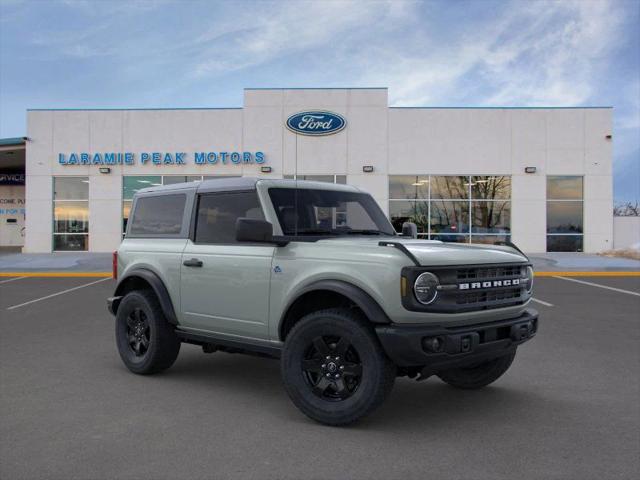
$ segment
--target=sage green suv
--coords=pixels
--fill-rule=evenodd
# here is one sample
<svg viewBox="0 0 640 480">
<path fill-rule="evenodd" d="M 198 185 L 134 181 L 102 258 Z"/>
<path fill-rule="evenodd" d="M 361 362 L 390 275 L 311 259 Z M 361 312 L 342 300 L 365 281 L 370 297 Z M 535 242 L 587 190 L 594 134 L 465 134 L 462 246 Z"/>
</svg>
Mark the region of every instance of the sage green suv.
<svg viewBox="0 0 640 480">
<path fill-rule="evenodd" d="M 513 245 L 466 245 L 416 239 L 415 224 L 406 223 L 400 236 L 371 196 L 356 187 L 304 181 L 242 178 L 221 178 L 206 181 L 148 188 L 136 193 L 123 242 L 114 256 L 114 274 L 118 279 L 115 295 L 108 300 L 109 309 L 116 317 L 116 344 L 124 364 L 134 373 L 149 374 L 165 370 L 175 362 L 182 342 L 198 345 L 206 352 L 242 352 L 280 359 L 283 383 L 293 403 L 310 418 L 331 425 L 346 425 L 368 414 L 381 404 L 399 375 L 422 380 L 434 375 L 456 388 L 477 389 L 493 382 L 509 369 L 519 345 L 533 337 L 537 330 L 537 312 L 528 308 L 532 293 L 533 272 L 527 257 Z"/>
</svg>

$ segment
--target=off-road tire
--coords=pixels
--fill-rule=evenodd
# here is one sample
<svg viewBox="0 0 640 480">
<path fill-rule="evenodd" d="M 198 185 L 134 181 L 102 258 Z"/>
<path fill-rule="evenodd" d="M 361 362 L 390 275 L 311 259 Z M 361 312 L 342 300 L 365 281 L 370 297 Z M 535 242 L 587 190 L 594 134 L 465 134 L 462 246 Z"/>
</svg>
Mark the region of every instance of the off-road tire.
<svg viewBox="0 0 640 480">
<path fill-rule="evenodd" d="M 166 319 L 154 293 L 149 290 L 138 290 L 127 293 L 121 301 L 117 310 L 116 321 L 116 341 L 120 357 L 129 370 L 137 374 L 147 375 L 160 372 L 170 367 L 175 361 L 178 355 L 181 343 L 174 331 L 173 327 Z M 145 318 L 145 329 L 140 328 L 141 336 L 148 345 L 139 356 L 129 340 L 136 329 L 131 327 L 128 321 L 135 325 L 136 318 Z M 139 348 L 143 349 L 141 341 Z"/>
<path fill-rule="evenodd" d="M 480 389 L 492 383 L 502 376 L 510 367 L 515 357 L 516 349 L 513 349 L 509 354 L 493 359 L 471 367 L 456 368 L 440 372 L 436 375 L 444 382 L 454 387 L 464 389 Z"/>
<path fill-rule="evenodd" d="M 312 419 L 324 424 L 337 426 L 350 424 L 369 414 L 381 404 L 392 388 L 396 377 L 396 369 L 383 350 L 369 322 L 352 310 L 340 308 L 333 308 L 309 313 L 296 323 L 285 339 L 281 360 L 281 373 L 285 389 L 293 402 L 302 412 Z M 340 342 L 349 342 L 343 359 L 335 361 L 338 365 L 330 376 L 342 374 L 342 383 L 338 380 L 328 379 L 323 381 L 333 383 L 321 393 L 319 386 L 323 376 L 327 376 L 328 370 L 322 369 L 318 374 L 303 370 L 312 362 L 330 357 L 332 364 L 346 343 Z M 327 357 L 317 354 L 322 350 L 317 348 L 319 337 L 329 349 Z M 325 398 L 324 395 L 331 396 L 345 396 L 345 398 Z M 313 386 L 315 378 L 321 379 Z M 359 371 L 359 376 L 350 374 Z M 339 339 L 336 343 L 332 343 L 333 339 Z M 341 385 L 342 391 L 337 391 Z"/>
</svg>

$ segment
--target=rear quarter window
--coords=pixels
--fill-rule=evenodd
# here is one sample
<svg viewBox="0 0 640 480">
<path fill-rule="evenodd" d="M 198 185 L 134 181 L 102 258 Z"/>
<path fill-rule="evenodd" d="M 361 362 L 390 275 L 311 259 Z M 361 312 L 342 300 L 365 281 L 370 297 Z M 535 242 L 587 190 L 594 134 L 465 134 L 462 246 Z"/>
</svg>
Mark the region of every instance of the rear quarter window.
<svg viewBox="0 0 640 480">
<path fill-rule="evenodd" d="M 145 196 L 137 199 L 132 216 L 128 233 L 135 236 L 175 236 L 181 233 L 186 202 L 186 194 L 171 194 L 169 195 Z"/>
</svg>

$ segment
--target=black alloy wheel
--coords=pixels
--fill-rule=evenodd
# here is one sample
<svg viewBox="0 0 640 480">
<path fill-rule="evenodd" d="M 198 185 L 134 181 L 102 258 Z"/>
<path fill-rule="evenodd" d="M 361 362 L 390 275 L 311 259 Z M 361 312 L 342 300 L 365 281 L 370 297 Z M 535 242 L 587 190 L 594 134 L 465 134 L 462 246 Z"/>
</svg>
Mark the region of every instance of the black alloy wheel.
<svg viewBox="0 0 640 480">
<path fill-rule="evenodd" d="M 136 357 L 143 357 L 149 349 L 150 343 L 151 341 L 149 323 L 146 314 L 139 308 L 135 308 L 129 315 L 127 318 L 127 329 L 126 329 L 128 344 Z"/>
<path fill-rule="evenodd" d="M 287 334 L 281 356 L 281 370 L 284 387 L 294 404 L 307 416 L 319 422 L 329 425 L 348 425 L 367 415 L 380 406 L 392 388 L 396 374 L 396 368 L 386 355 L 370 322 L 357 310 L 346 308 L 332 308 L 309 313 L 300 319 Z"/>
<path fill-rule="evenodd" d="M 119 354 L 123 362 L 130 371 L 139 374 L 153 374 L 169 368 L 177 358 L 180 348 L 180 341 L 175 332 L 174 326 L 168 323 L 154 293 L 149 290 L 136 290 L 126 294 L 119 304 L 116 315 L 116 342 Z"/>
<path fill-rule="evenodd" d="M 359 355 L 347 337 L 327 336 L 317 336 L 312 341 L 307 350 L 302 366 L 306 379 L 314 394 L 321 398 L 332 401 L 341 401 L 352 396 L 360 384 L 362 376 L 362 366 Z"/>
</svg>

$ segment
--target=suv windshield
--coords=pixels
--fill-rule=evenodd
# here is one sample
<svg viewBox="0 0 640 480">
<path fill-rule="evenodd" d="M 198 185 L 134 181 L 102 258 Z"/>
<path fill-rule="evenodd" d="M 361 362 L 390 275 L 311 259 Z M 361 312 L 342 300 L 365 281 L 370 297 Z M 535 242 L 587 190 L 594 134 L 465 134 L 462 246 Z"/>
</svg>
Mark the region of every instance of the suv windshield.
<svg viewBox="0 0 640 480">
<path fill-rule="evenodd" d="M 370 195 L 356 192 L 315 189 L 269 188 L 269 195 L 284 235 L 329 235 L 395 235 L 394 229 L 377 204 Z"/>
</svg>

